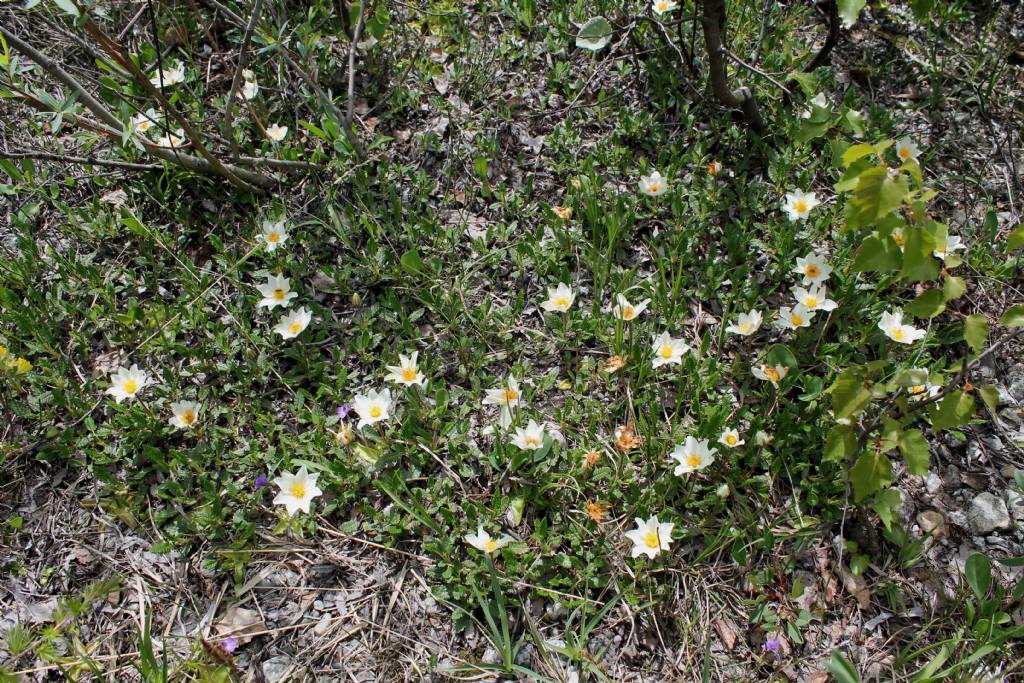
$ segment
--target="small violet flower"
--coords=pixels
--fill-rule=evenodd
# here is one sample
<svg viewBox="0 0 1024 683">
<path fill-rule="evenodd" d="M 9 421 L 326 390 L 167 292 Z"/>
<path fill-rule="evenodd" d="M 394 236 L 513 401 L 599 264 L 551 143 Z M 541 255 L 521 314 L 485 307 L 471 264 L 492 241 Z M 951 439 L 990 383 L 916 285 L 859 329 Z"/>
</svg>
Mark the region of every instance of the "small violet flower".
<svg viewBox="0 0 1024 683">
<path fill-rule="evenodd" d="M 254 489 L 258 490 L 262 488 L 267 485 L 268 481 L 266 475 L 262 474 L 255 479 L 254 485 Z"/>
<path fill-rule="evenodd" d="M 340 406 L 336 408 L 336 413 L 340 419 L 344 420 L 352 410 L 352 406 L 350 404 L 346 404 Z"/>
<path fill-rule="evenodd" d="M 776 657 L 780 656 L 781 652 L 782 639 L 778 635 L 767 639 L 763 645 L 763 648 L 767 651 L 772 652 Z"/>
<path fill-rule="evenodd" d="M 238 642 L 236 638 L 232 637 L 224 637 L 220 642 L 221 647 L 229 654 L 234 654 L 238 646 Z"/>
</svg>

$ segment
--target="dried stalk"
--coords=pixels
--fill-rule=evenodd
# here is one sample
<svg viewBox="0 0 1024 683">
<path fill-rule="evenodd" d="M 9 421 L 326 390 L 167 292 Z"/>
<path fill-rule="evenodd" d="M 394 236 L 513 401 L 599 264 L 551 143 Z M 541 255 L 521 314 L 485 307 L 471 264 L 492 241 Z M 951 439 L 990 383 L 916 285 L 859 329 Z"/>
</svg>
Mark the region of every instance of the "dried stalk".
<svg viewBox="0 0 1024 683">
<path fill-rule="evenodd" d="M 224 115 L 223 135 L 228 140 L 232 150 L 232 158 L 237 162 L 240 156 L 240 150 L 233 131 L 233 102 L 242 81 L 242 73 L 245 68 L 248 54 L 248 48 L 255 25 L 261 13 L 264 0 L 255 0 L 253 10 L 245 30 L 239 52 L 238 62 L 226 100 Z"/>
</svg>

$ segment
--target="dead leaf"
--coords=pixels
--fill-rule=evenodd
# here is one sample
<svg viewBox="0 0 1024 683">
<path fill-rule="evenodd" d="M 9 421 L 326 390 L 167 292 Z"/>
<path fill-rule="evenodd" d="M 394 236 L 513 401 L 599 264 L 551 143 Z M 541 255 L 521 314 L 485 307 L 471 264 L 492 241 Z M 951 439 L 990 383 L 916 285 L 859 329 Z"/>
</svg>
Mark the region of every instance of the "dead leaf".
<svg viewBox="0 0 1024 683">
<path fill-rule="evenodd" d="M 727 652 L 731 652 L 734 648 L 739 635 L 738 629 L 731 621 L 724 619 L 716 619 L 713 624 L 716 631 L 722 641 L 724 647 Z"/>
<path fill-rule="evenodd" d="M 870 605 L 871 595 L 866 582 L 862 575 L 855 575 L 850 572 L 844 567 L 841 570 L 844 588 L 855 598 L 862 609 L 866 608 Z"/>
<path fill-rule="evenodd" d="M 101 196 L 100 201 L 110 204 L 116 208 L 119 208 L 127 202 L 128 198 L 126 193 L 121 189 L 116 189 Z"/>
<path fill-rule="evenodd" d="M 219 636 L 223 637 L 232 636 L 241 644 L 248 642 L 253 634 L 266 631 L 268 627 L 257 611 L 236 606 L 227 610 L 222 617 L 213 627 Z"/>
</svg>

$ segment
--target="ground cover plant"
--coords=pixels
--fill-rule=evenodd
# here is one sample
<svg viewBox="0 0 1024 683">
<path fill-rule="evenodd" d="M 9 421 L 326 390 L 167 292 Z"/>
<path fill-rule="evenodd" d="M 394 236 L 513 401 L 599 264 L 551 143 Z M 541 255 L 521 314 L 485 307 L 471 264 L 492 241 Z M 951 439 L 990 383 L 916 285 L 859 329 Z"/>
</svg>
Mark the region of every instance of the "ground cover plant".
<svg viewBox="0 0 1024 683">
<path fill-rule="evenodd" d="M 1022 423 L 1020 177 L 1013 152 L 1020 139 L 1020 7 L 979 3 L 751 2 L 558 3 L 180 2 L 128 4 L 43 0 L 0 9 L 4 142 L 0 333 L 5 608 L 0 679 L 109 680 L 628 680 L 1009 680 L 1022 666 Z M 55 508 L 98 537 L 58 551 Z M 968 143 L 952 132 L 966 121 L 988 129 Z M 40 485 L 64 502 L 39 506 Z"/>
</svg>

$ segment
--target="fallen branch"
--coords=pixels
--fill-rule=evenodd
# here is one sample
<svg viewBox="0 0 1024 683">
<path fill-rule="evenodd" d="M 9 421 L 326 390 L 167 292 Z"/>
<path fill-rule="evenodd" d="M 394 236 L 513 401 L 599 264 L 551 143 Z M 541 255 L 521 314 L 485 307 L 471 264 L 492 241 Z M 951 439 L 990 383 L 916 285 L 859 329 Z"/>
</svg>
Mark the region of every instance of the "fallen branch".
<svg viewBox="0 0 1024 683">
<path fill-rule="evenodd" d="M 823 4 L 828 26 L 828 31 L 825 42 L 821 48 L 812 60 L 804 69 L 805 72 L 811 72 L 828 62 L 831 52 L 838 42 L 840 37 L 840 20 L 836 0 L 824 0 Z"/>
<path fill-rule="evenodd" d="M 164 168 L 161 164 L 152 164 L 128 162 L 118 160 L 100 159 L 93 157 L 82 157 L 39 151 L 0 151 L 0 159 L 36 159 L 83 165 L 91 165 L 103 167 L 119 168 L 129 170 L 141 170 L 145 171 L 160 170 Z"/>
</svg>

